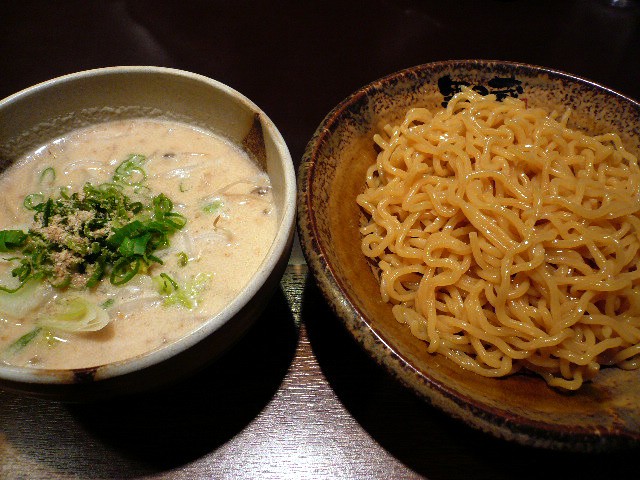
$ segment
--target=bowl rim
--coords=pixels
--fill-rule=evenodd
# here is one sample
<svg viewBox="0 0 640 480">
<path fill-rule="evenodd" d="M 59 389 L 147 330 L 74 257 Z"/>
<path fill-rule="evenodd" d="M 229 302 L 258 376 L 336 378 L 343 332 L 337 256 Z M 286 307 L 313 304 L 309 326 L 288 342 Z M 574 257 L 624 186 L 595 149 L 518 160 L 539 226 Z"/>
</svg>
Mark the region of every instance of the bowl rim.
<svg viewBox="0 0 640 480">
<path fill-rule="evenodd" d="M 59 76 L 30 86 L 0 100 L 0 109 L 30 95 L 64 83 L 80 81 L 90 77 L 126 74 L 130 73 L 141 75 L 149 74 L 188 79 L 208 86 L 221 92 L 239 103 L 262 119 L 262 127 L 272 139 L 278 153 L 278 158 L 284 172 L 283 191 L 283 208 L 280 212 L 280 219 L 275 237 L 263 261 L 249 281 L 229 304 L 221 311 L 205 320 L 199 327 L 174 342 L 139 355 L 114 362 L 90 367 L 63 369 L 44 369 L 0 364 L 0 379 L 18 384 L 47 384 L 52 385 L 75 384 L 77 378 L 86 378 L 85 372 L 95 372 L 91 379 L 97 382 L 133 373 L 161 363 L 189 349 L 218 330 L 249 304 L 277 267 L 283 256 L 287 254 L 295 227 L 296 211 L 296 173 L 289 149 L 281 133 L 275 124 L 265 112 L 246 96 L 233 88 L 215 79 L 189 71 L 173 68 L 148 65 L 133 65 L 131 66 L 111 66 L 79 71 Z"/>
<path fill-rule="evenodd" d="M 306 147 L 298 171 L 298 214 L 297 227 L 302 250 L 316 283 L 332 310 L 361 347 L 378 363 L 410 390 L 459 420 L 465 420 L 474 427 L 504 439 L 510 439 L 522 444 L 564 450 L 603 450 L 640 443 L 640 432 L 630 432 L 624 429 L 608 432 L 586 427 L 574 427 L 568 435 L 567 429 L 554 424 L 537 421 L 518 414 L 480 404 L 447 384 L 438 382 L 417 369 L 405 355 L 390 345 L 381 333 L 356 305 L 328 260 L 326 249 L 318 239 L 316 214 L 311 203 L 314 171 L 317 165 L 317 158 L 326 138 L 331 135 L 335 126 L 349 108 L 364 97 L 401 77 L 417 75 L 419 71 L 446 68 L 484 68 L 492 66 L 503 66 L 513 69 L 522 69 L 532 73 L 547 74 L 551 77 L 573 83 L 578 83 L 614 96 L 631 105 L 640 113 L 640 104 L 637 100 L 587 78 L 552 68 L 516 61 L 480 59 L 451 59 L 415 65 L 385 75 L 362 86 L 343 99 L 323 118 Z M 349 328 L 350 318 L 360 329 L 360 338 Z M 376 354 L 370 346 L 371 342 L 382 346 L 382 353 Z M 539 437 L 542 431 L 546 438 Z"/>
</svg>

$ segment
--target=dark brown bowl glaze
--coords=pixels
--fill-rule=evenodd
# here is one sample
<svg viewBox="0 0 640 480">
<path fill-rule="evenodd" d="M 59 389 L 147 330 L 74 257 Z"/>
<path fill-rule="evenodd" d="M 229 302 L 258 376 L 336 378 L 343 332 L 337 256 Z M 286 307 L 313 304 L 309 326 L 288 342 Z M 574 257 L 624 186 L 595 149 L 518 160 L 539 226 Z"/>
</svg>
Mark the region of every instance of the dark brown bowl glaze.
<svg viewBox="0 0 640 480">
<path fill-rule="evenodd" d="M 604 368 L 593 382 L 587 383 L 578 391 L 569 393 L 549 388 L 542 378 L 524 374 L 498 379 L 485 378 L 463 370 L 442 356 L 427 353 L 424 343 L 412 335 L 407 327 L 394 320 L 390 306 L 381 300 L 378 283 L 360 249 L 359 224 L 361 213 L 354 198 L 364 189 L 365 171 L 375 158 L 372 134 L 388 121 L 400 118 L 410 106 L 438 107 L 461 82 L 525 98 L 529 105 L 552 109 L 573 108 L 573 126 L 593 134 L 613 130 L 618 132 L 628 148 L 636 154 L 640 151 L 640 103 L 583 78 L 537 66 L 497 61 L 457 60 L 420 65 L 389 75 L 356 91 L 327 115 L 308 144 L 298 174 L 298 229 L 304 254 L 317 283 L 336 314 L 368 353 L 402 382 L 433 405 L 472 426 L 501 438 L 532 446 L 575 451 L 600 451 L 640 445 L 640 370 L 626 371 L 616 368 Z"/>
</svg>

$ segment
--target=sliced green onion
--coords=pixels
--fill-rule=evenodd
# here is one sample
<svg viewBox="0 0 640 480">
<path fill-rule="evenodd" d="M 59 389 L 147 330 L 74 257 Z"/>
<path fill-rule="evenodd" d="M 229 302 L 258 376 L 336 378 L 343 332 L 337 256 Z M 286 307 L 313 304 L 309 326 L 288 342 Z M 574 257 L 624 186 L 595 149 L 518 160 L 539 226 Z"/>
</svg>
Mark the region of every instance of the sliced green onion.
<svg viewBox="0 0 640 480">
<path fill-rule="evenodd" d="M 49 223 L 52 216 L 52 212 L 54 208 L 53 201 L 50 197 L 46 202 L 45 201 L 41 210 L 42 214 L 42 223 L 44 227 L 49 226 Z M 37 205 L 33 208 L 37 209 L 41 205 Z"/>
<path fill-rule="evenodd" d="M 142 167 L 146 162 L 146 158 L 144 155 L 132 154 L 116 168 L 113 178 L 114 182 L 125 184 L 131 186 L 140 186 L 147 178 L 146 172 Z"/>
<path fill-rule="evenodd" d="M 201 295 L 211 279 L 211 274 L 200 273 L 195 276 L 182 287 L 177 289 L 167 296 L 164 302 L 165 306 L 179 305 L 189 309 L 195 308 L 201 300 Z"/>
<path fill-rule="evenodd" d="M 70 332 L 82 332 L 97 331 L 103 328 L 108 324 L 110 320 L 109 316 L 104 309 L 82 297 L 64 297 L 55 303 L 52 311 L 39 317 L 35 322 L 40 326 L 55 330 L 60 330 Z"/>
<path fill-rule="evenodd" d="M 36 206 L 42 204 L 45 198 L 42 193 L 33 193 L 35 194 L 30 194 L 26 196 L 23 203 L 24 207 L 30 210 L 34 210 Z"/>
<path fill-rule="evenodd" d="M 158 290 L 158 293 L 165 295 L 169 295 L 179 289 L 178 285 L 167 273 L 162 273 L 158 276 L 153 278 L 153 282 Z"/>
<path fill-rule="evenodd" d="M 223 200 L 216 199 L 216 200 L 206 204 L 202 207 L 202 210 L 206 213 L 211 214 L 215 214 L 219 212 L 223 206 L 225 204 L 221 201 Z"/>
<path fill-rule="evenodd" d="M 69 186 L 61 186 L 59 189 L 59 193 L 60 197 L 67 200 L 70 198 L 71 194 L 69 193 L 71 189 L 70 188 Z"/>
<path fill-rule="evenodd" d="M 108 299 L 101 304 L 100 307 L 106 310 L 112 306 L 115 302 L 116 301 L 112 298 L 111 298 L 109 299 Z"/>
<path fill-rule="evenodd" d="M 127 282 L 137 274 L 146 272 L 152 263 L 164 263 L 154 252 L 170 245 L 169 237 L 187 224 L 185 216 L 173 210 L 173 202 L 164 194 L 133 200 L 127 195 L 130 191 L 150 193 L 148 186 L 140 184 L 147 178 L 143 166 L 147 158 L 142 155 L 132 154 L 116 168 L 112 181 L 95 186 L 89 183 L 84 185 L 81 192 L 72 193 L 65 188 L 60 190 L 58 197 L 47 198 L 40 192 L 25 196 L 24 206 L 34 212 L 35 227 L 26 232 L 15 230 L 0 230 L 0 252 L 19 251 L 23 256 L 16 259 L 19 263 L 10 273 L 21 282 L 16 288 L 0 285 L 0 292 L 17 292 L 28 279 L 45 280 L 59 289 L 68 288 L 72 279 L 80 279 L 86 288 L 95 287 L 106 274 L 113 284 L 120 285 Z M 56 173 L 51 166 L 41 173 L 41 181 L 54 180 Z M 65 263 L 63 273 L 59 268 L 61 256 L 72 260 Z"/>
<path fill-rule="evenodd" d="M 42 171 L 39 179 L 39 183 L 42 184 L 48 185 L 52 185 L 56 178 L 56 174 L 55 170 L 51 167 L 49 167 Z"/>
<path fill-rule="evenodd" d="M 117 261 L 112 270 L 110 277 L 110 282 L 114 285 L 121 285 L 128 282 L 130 280 L 140 271 L 141 261 L 139 258 L 132 259 L 124 257 Z"/>
<path fill-rule="evenodd" d="M 157 214 L 161 213 L 166 214 L 170 212 L 173 208 L 173 204 L 171 200 L 165 195 L 161 193 L 152 199 L 152 204 L 156 213 Z"/>
<path fill-rule="evenodd" d="M 12 251 L 22 246 L 25 242 L 28 237 L 27 234 L 20 230 L 2 230 L 0 233 L 0 252 L 7 252 Z"/>
<path fill-rule="evenodd" d="M 164 221 L 172 227 L 176 229 L 180 229 L 184 227 L 187 223 L 187 219 L 183 215 L 176 212 L 169 212 L 164 215 Z"/>
<path fill-rule="evenodd" d="M 10 345 L 9 346 L 6 351 L 6 354 L 13 355 L 17 353 L 28 345 L 32 341 L 35 339 L 42 330 L 41 326 L 36 328 L 30 331 L 19 338 Z"/>
</svg>

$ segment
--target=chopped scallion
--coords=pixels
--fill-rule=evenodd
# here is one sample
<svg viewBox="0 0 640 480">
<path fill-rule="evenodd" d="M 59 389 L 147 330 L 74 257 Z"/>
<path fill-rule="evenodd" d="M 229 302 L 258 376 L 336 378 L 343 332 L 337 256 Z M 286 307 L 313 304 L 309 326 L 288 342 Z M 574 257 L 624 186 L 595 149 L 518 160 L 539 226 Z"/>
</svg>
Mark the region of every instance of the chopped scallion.
<svg viewBox="0 0 640 480">
<path fill-rule="evenodd" d="M 49 168 L 44 169 L 41 174 L 39 180 L 40 184 L 47 185 L 52 185 L 56 178 L 56 174 L 55 170 L 51 167 L 47 167 Z"/>
<path fill-rule="evenodd" d="M 35 209 L 35 205 L 41 204 L 44 200 L 45 196 L 41 193 L 35 193 L 26 196 L 23 203 L 24 207 L 28 209 L 29 210 L 33 210 Z"/>
<path fill-rule="evenodd" d="M 12 355 L 17 353 L 28 345 L 32 341 L 35 339 L 42 330 L 42 327 L 38 327 L 25 334 L 19 338 L 8 347 L 6 353 Z"/>
<path fill-rule="evenodd" d="M 195 276 L 183 286 L 178 288 L 176 284 L 176 289 L 168 293 L 164 301 L 165 306 L 179 305 L 191 310 L 196 307 L 200 301 L 201 294 L 211 279 L 211 275 L 209 274 L 200 273 Z"/>
<path fill-rule="evenodd" d="M 102 306 L 100 307 L 106 310 L 112 306 L 115 302 L 116 301 L 112 298 L 105 300 L 100 306 Z"/>
<path fill-rule="evenodd" d="M 149 191 L 143 183 L 147 177 L 143 167 L 147 157 L 133 153 L 116 168 L 112 181 L 95 186 L 89 183 L 85 184 L 81 192 L 70 193 L 67 189 L 60 189 L 58 196 L 46 198 L 42 193 L 29 194 L 24 201 L 24 206 L 34 212 L 34 226 L 27 232 L 16 230 L 0 230 L 0 252 L 17 251 L 23 255 L 11 273 L 22 283 L 15 289 L 0 286 L 0 290 L 11 293 L 17 290 L 29 279 L 43 279 L 59 289 L 70 286 L 92 288 L 107 274 L 112 284 L 121 285 L 132 279 L 136 274 L 146 272 L 151 263 L 163 263 L 154 252 L 169 245 L 169 237 L 186 224 L 186 217 L 173 210 L 173 202 L 164 194 L 134 200 L 129 196 L 140 190 Z M 55 178 L 55 171 L 50 167 L 41 173 L 41 178 Z"/>
<path fill-rule="evenodd" d="M 223 204 L 222 200 L 217 199 L 207 204 L 205 204 L 202 208 L 202 210 L 206 213 L 211 214 L 215 214 L 219 212 L 223 206 Z"/>
</svg>

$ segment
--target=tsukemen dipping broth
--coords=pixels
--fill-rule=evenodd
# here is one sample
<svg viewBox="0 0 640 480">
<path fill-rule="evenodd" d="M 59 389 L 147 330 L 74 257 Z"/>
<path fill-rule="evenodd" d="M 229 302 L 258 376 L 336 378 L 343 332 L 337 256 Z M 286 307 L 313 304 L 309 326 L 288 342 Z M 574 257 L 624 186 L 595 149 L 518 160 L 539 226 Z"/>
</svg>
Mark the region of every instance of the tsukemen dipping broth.
<svg viewBox="0 0 640 480">
<path fill-rule="evenodd" d="M 187 335 L 225 307 L 240 292 L 260 266 L 276 235 L 277 214 L 268 177 L 240 148 L 225 139 L 184 124 L 156 120 L 138 119 L 101 124 L 79 130 L 41 147 L 21 159 L 0 175 L 0 363 L 41 368 L 80 368 L 100 365 L 143 354 Z"/>
</svg>

